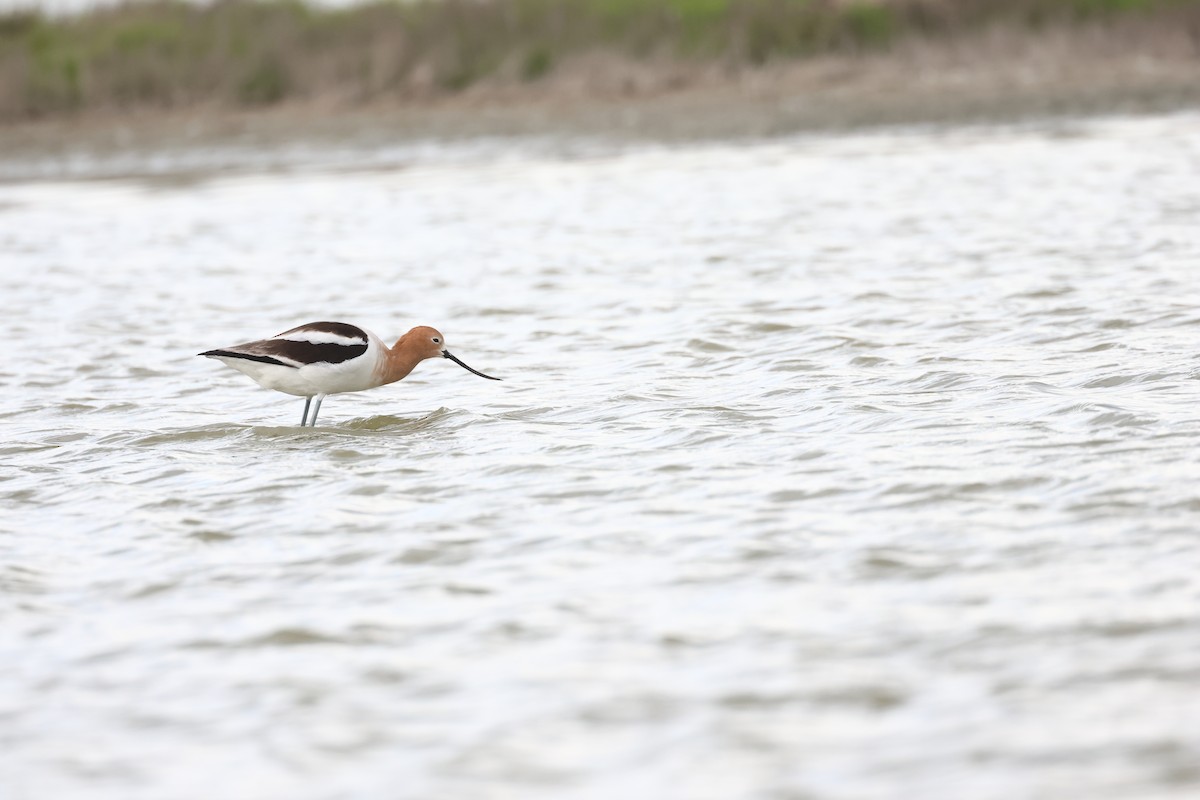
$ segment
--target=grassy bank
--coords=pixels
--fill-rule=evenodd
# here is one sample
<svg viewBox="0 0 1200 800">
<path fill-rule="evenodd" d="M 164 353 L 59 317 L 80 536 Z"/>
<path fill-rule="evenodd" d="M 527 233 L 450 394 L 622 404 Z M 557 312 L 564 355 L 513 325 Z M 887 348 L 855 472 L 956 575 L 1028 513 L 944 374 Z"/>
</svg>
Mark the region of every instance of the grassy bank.
<svg viewBox="0 0 1200 800">
<path fill-rule="evenodd" d="M 224 2 L 202 8 L 173 2 L 128 5 L 59 19 L 21 12 L 0 16 L 0 121 L 42 120 L 85 112 L 210 107 L 235 109 L 302 103 L 336 110 L 451 96 L 472 88 L 537 85 L 573 63 L 600 54 L 635 64 L 745 71 L 832 54 L 871 54 L 914 40 L 944 41 L 999 29 L 1033 37 L 1078 26 L 1136 27 L 1143 43 L 1148 29 L 1176 35 L 1185 28 L 1200 42 L 1200 0 L 430 0 L 413 3 L 376 3 L 338 10 L 313 8 L 297 2 Z"/>
</svg>

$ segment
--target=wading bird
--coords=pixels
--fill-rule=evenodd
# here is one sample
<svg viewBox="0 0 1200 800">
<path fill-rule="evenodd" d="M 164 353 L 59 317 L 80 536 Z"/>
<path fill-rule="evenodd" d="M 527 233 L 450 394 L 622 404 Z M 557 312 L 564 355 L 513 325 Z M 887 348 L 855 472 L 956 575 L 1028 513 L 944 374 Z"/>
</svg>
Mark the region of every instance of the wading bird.
<svg viewBox="0 0 1200 800">
<path fill-rule="evenodd" d="M 447 351 L 444 336 L 433 327 L 416 326 L 399 338 L 391 349 L 375 334 L 350 324 L 326 321 L 305 324 L 270 338 L 204 352 L 197 355 L 214 358 L 246 374 L 263 387 L 306 398 L 301 425 L 314 426 L 323 400 L 328 394 L 361 391 L 403 380 L 422 360 L 438 357 L 450 359 L 472 373 L 491 380 L 501 380 L 473 369 Z"/>
</svg>

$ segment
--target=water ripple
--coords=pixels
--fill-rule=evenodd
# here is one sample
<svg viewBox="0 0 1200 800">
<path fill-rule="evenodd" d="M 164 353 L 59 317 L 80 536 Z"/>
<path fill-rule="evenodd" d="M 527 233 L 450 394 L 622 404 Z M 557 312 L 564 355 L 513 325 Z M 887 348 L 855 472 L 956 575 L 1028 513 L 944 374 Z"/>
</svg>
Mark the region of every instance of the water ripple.
<svg viewBox="0 0 1200 800">
<path fill-rule="evenodd" d="M 1193 565 L 1200 479 L 1196 346 L 1200 229 L 1182 222 L 1199 205 L 1200 125 L 1187 117 L 1079 124 L 1069 138 L 1037 128 L 909 131 L 751 143 L 456 161 L 450 151 L 405 170 L 268 174 L 169 187 L 126 181 L 3 185 L 3 330 L 17 357 L 3 364 L 0 460 L 0 795 L 141 799 L 255 795 L 314 798 L 408 796 L 634 797 L 1187 797 L 1199 789 L 1193 707 L 1200 580 Z M 319 318 L 348 319 L 392 338 L 414 323 L 438 324 L 465 360 L 506 380 L 483 382 L 438 359 L 392 387 L 327 400 L 317 429 L 298 428 L 299 400 L 265 391 L 194 353 Z"/>
</svg>

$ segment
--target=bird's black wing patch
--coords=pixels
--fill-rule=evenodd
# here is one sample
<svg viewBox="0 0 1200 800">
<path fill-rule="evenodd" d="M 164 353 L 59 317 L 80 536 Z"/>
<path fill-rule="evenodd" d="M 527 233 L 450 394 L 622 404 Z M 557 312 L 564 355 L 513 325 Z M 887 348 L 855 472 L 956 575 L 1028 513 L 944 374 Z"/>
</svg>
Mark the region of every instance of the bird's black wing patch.
<svg viewBox="0 0 1200 800">
<path fill-rule="evenodd" d="M 281 338 L 285 337 L 299 339 L 304 338 L 294 334 L 315 333 L 323 333 L 343 337 L 349 340 L 356 340 L 365 344 L 369 340 L 366 332 L 356 326 L 345 323 L 326 321 L 320 321 L 302 325 L 279 334 L 275 338 Z"/>
<path fill-rule="evenodd" d="M 362 355 L 367 351 L 368 345 L 364 342 L 360 344 L 317 343 L 287 339 L 272 339 L 255 343 L 255 351 L 260 354 L 289 360 L 300 365 L 306 365 L 320 363 L 337 364 Z"/>
<path fill-rule="evenodd" d="M 294 368 L 294 365 L 289 364 L 267 355 L 252 353 L 218 349 L 197 354 L 201 356 L 217 356 L 230 357 L 270 364 Z"/>
</svg>

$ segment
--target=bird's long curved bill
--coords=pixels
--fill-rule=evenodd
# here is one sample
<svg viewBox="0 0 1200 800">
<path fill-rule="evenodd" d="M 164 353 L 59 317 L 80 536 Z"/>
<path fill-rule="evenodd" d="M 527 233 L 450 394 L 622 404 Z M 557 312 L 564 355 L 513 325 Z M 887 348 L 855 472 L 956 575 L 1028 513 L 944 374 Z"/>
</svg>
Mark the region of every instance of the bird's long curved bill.
<svg viewBox="0 0 1200 800">
<path fill-rule="evenodd" d="M 500 379 L 485 374 L 469 366 L 459 359 L 451 354 L 447 349 L 443 353 L 444 357 L 451 360 L 470 372 L 487 379 L 500 381 Z"/>
</svg>

